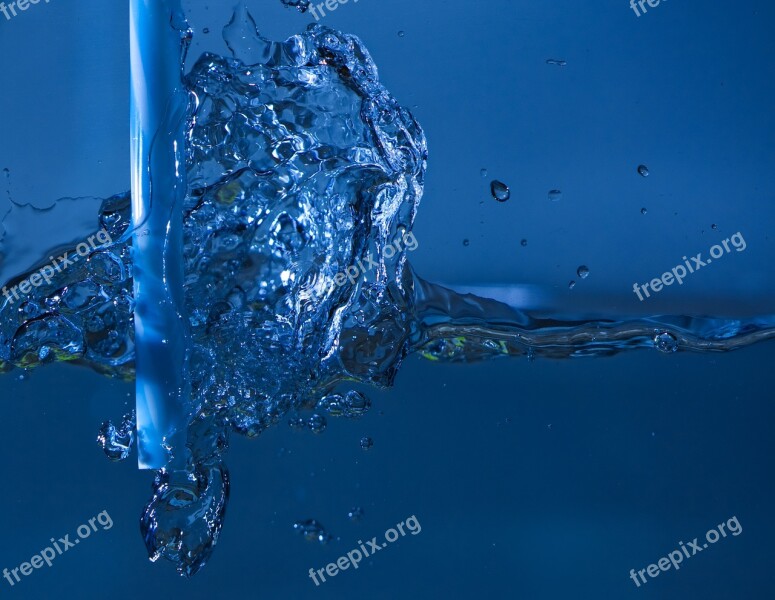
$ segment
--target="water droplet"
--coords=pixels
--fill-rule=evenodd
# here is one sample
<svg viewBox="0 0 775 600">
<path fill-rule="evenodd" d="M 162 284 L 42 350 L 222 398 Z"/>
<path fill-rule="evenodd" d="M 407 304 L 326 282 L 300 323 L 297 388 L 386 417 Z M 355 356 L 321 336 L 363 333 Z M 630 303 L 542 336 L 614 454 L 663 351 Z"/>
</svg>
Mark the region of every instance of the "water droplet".
<svg viewBox="0 0 775 600">
<path fill-rule="evenodd" d="M 359 522 L 363 518 L 364 514 L 364 510 L 360 507 L 353 507 L 348 513 L 348 519 L 353 522 Z"/>
<path fill-rule="evenodd" d="M 398 36 L 402 38 L 405 36 L 405 32 L 402 30 L 400 31 L 398 31 Z"/>
<path fill-rule="evenodd" d="M 463 245 L 465 246 L 469 246 L 470 242 L 468 239 L 464 239 L 463 241 Z"/>
<path fill-rule="evenodd" d="M 581 279 L 585 279 L 589 276 L 590 272 L 588 267 L 584 265 L 580 265 L 577 270 L 577 274 Z"/>
<path fill-rule="evenodd" d="M 644 177 L 648 177 L 650 173 L 648 167 L 644 165 L 639 165 L 637 169 L 637 170 L 640 175 Z"/>
<path fill-rule="evenodd" d="M 644 206 L 644 208 L 642 208 L 640 212 L 644 215 L 647 214 L 647 210 Z"/>
<path fill-rule="evenodd" d="M 711 226 L 713 230 L 717 230 L 718 229 L 717 224 L 712 224 Z"/>
<path fill-rule="evenodd" d="M 573 279 L 571 282 L 570 280 L 568 287 L 570 288 L 568 289 L 573 289 L 576 285 L 576 283 Z"/>
<path fill-rule="evenodd" d="M 363 450 L 370 450 L 373 446 L 374 443 L 372 438 L 367 436 L 363 436 L 360 441 L 360 445 Z"/>
<path fill-rule="evenodd" d="M 210 29 L 206 27 L 203 29 L 203 33 L 205 34 L 209 34 L 210 33 Z"/>
<path fill-rule="evenodd" d="M 294 531 L 298 534 L 304 537 L 305 540 L 309 542 L 316 542 L 320 544 L 326 544 L 335 538 L 328 532 L 322 524 L 313 519 L 297 521 L 293 526 Z"/>
<path fill-rule="evenodd" d="M 510 197 L 510 191 L 508 187 L 503 183 L 497 180 L 492 180 L 490 187 L 493 198 L 500 202 L 506 202 Z"/>
<path fill-rule="evenodd" d="M 521 243 L 521 246 L 525 247 L 529 244 L 528 243 L 527 239 L 522 239 L 520 243 Z"/>
<path fill-rule="evenodd" d="M 657 350 L 664 353 L 673 353 L 677 351 L 678 347 L 678 342 L 676 337 L 672 334 L 668 332 L 663 332 L 656 334 L 653 341 Z"/>
<path fill-rule="evenodd" d="M 546 59 L 546 64 L 558 66 L 562 67 L 566 66 L 567 62 L 565 60 L 559 59 Z"/>
<path fill-rule="evenodd" d="M 488 171 L 486 168 L 482 168 L 480 171 L 480 175 L 484 178 L 486 178 L 488 175 Z"/>
<path fill-rule="evenodd" d="M 550 190 L 548 194 L 549 200 L 554 201 L 559 201 L 561 197 L 562 193 L 560 190 L 554 189 L 555 190 Z"/>
</svg>

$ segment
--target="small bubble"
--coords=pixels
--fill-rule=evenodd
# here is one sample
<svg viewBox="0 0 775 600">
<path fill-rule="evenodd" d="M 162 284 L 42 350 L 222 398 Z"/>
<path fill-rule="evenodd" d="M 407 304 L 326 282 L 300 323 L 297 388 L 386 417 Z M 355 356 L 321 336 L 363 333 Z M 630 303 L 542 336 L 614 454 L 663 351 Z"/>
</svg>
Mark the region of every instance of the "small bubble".
<svg viewBox="0 0 775 600">
<path fill-rule="evenodd" d="M 321 410 L 325 410 L 331 416 L 335 417 L 358 418 L 366 414 L 371 409 L 371 400 L 359 391 L 351 390 L 342 395 L 340 394 L 330 394 L 321 399 L 316 405 L 316 409 Z"/>
<path fill-rule="evenodd" d="M 711 226 L 713 230 L 717 230 L 718 228 L 716 224 L 712 224 Z"/>
<path fill-rule="evenodd" d="M 521 243 L 521 246 L 525 247 L 529 244 L 528 243 L 527 239 L 522 239 L 520 243 Z"/>
<path fill-rule="evenodd" d="M 353 522 L 359 522 L 363 518 L 364 514 L 364 510 L 360 507 L 353 507 L 348 513 L 348 519 Z"/>
<path fill-rule="evenodd" d="M 465 246 L 469 246 L 470 242 L 468 239 L 464 239 L 463 241 L 463 245 Z"/>
<path fill-rule="evenodd" d="M 585 279 L 589 276 L 590 272 L 588 267 L 584 265 L 580 266 L 579 266 L 577 270 L 577 274 L 581 279 Z"/>
<path fill-rule="evenodd" d="M 642 177 L 648 177 L 650 173 L 648 167 L 642 164 L 638 166 L 637 171 Z"/>
<path fill-rule="evenodd" d="M 398 31 L 398 37 L 404 38 L 403 37 L 405 36 L 405 32 L 403 30 L 399 30 L 401 31 Z"/>
<path fill-rule="evenodd" d="M 373 446 L 374 443 L 372 438 L 367 436 L 363 436 L 360 441 L 360 445 L 363 450 L 370 450 Z"/>
<path fill-rule="evenodd" d="M 554 201 L 559 201 L 561 197 L 562 193 L 560 190 L 554 189 L 555 190 L 550 190 L 548 194 L 549 200 Z"/>
<path fill-rule="evenodd" d="M 647 210 L 645 207 L 643 208 L 642 208 L 640 212 L 641 212 L 642 215 L 646 215 L 648 211 Z"/>
<path fill-rule="evenodd" d="M 491 193 L 494 199 L 500 202 L 505 202 L 510 199 L 510 191 L 508 187 L 502 182 L 497 180 L 493 180 L 490 185 Z"/>
<path fill-rule="evenodd" d="M 320 544 L 326 544 L 334 539 L 332 535 L 328 533 L 323 525 L 314 519 L 309 519 L 307 520 L 297 521 L 293 526 L 294 531 L 298 534 L 304 537 L 305 540 L 309 542 L 316 542 Z"/>
<path fill-rule="evenodd" d="M 321 415 L 315 414 L 308 419 L 307 424 L 307 428 L 314 433 L 319 434 L 324 432 L 327 426 L 327 423 L 325 417 Z"/>
<path fill-rule="evenodd" d="M 668 332 L 663 332 L 656 334 L 653 341 L 657 350 L 664 353 L 673 353 L 677 351 L 678 347 L 678 342 L 676 337 L 672 334 Z"/>
</svg>

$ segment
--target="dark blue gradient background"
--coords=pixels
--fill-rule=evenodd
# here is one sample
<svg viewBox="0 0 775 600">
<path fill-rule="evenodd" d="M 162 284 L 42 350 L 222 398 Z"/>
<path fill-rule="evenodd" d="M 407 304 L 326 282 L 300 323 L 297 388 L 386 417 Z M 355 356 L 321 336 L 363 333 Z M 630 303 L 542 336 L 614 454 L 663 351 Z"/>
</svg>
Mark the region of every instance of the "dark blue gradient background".
<svg viewBox="0 0 775 600">
<path fill-rule="evenodd" d="M 238 598 L 590 598 L 772 598 L 775 530 L 771 516 L 775 454 L 772 363 L 775 347 L 770 343 L 723 355 L 671 355 L 640 351 L 609 358 L 566 361 L 503 360 L 470 366 L 434 364 L 416 357 L 407 360 L 392 391 L 370 393 L 375 407 L 362 421 L 331 421 L 324 435 L 298 434 L 281 426 L 252 441 L 234 437 L 228 459 L 233 491 L 223 532 L 210 563 L 190 582 L 179 578 L 167 563 L 149 563 L 139 533 L 139 514 L 150 494 L 151 473 L 136 470 L 136 455 L 123 464 L 109 464 L 93 441 L 102 420 L 120 417 L 133 403 L 133 384 L 107 380 L 83 369 L 56 365 L 18 379 L 18 372 L 0 377 L 0 446 L 5 460 L 0 503 L 0 568 L 13 568 L 102 510 L 110 512 L 115 527 L 100 532 L 12 588 L 0 578 L 0 598 L 134 599 L 139 597 Z M 340 7 L 322 22 L 363 37 L 390 92 L 412 109 L 428 135 L 430 154 L 426 193 L 415 227 L 420 246 L 410 259 L 424 278 L 462 285 L 533 284 L 546 291 L 552 309 L 606 314 L 688 313 L 732 316 L 775 312 L 772 229 L 775 222 L 775 62 L 772 3 L 670 0 L 637 19 L 625 0 L 580 2 L 360 0 Z M 61 196 L 106 196 L 129 188 L 127 9 L 120 0 L 50 0 L 8 22 L 0 15 L 0 168 L 10 168 L 10 185 L 0 178 L 0 215 L 12 198 L 41 207 Z M 748 246 L 641 304 L 630 290 L 739 230 Z M 316 588 L 306 573 L 330 562 L 413 514 L 423 529 Z M 628 576 L 735 515 L 744 529 L 639 588 Z M 230 16 L 231 4 L 188 0 L 195 37 L 192 60 L 206 49 L 223 50 L 217 33 Z M 299 31 L 312 20 L 271 0 L 248 2 L 264 34 L 278 40 Z M 339 540 L 323 546 L 307 543 L 291 531 L 294 520 L 319 519 Z M 503 205 L 490 199 L 481 169 L 511 185 L 512 199 Z M 580 263 L 591 268 L 591 277 L 567 289 Z M 361 523 L 349 523 L 346 512 L 356 504 L 366 511 Z M 42 254 L 57 243 L 30 230 Z M 365 434 L 376 442 L 368 453 L 358 443 Z M 647 180 L 635 173 L 640 162 L 652 170 Z M 548 190 L 563 190 L 559 203 L 547 200 Z M 564 68 L 545 64 L 549 57 L 568 61 Z M 62 234 L 68 233 L 68 216 L 62 208 Z"/>
</svg>

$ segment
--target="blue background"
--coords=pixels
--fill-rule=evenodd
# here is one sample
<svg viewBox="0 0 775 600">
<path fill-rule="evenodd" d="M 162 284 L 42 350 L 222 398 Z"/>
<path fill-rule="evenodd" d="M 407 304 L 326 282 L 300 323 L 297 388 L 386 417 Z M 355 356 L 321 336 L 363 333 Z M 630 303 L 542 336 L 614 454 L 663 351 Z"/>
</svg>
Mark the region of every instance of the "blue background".
<svg viewBox="0 0 775 600">
<path fill-rule="evenodd" d="M 775 349 L 771 342 L 725 355 L 670 355 L 641 351 L 604 359 L 549 361 L 502 360 L 480 365 L 439 365 L 411 357 L 390 392 L 367 391 L 375 407 L 361 422 L 332 420 L 321 437 L 279 427 L 252 441 L 235 438 L 227 459 L 234 486 L 223 533 L 210 563 L 191 581 L 180 580 L 167 563 L 149 564 L 139 534 L 139 514 L 150 493 L 150 473 L 136 471 L 134 455 L 122 465 L 109 464 L 93 442 L 102 420 L 120 417 L 133 403 L 133 386 L 60 364 L 18 379 L 18 371 L 0 378 L 0 448 L 6 458 L 0 508 L 0 567 L 13 568 L 102 510 L 110 512 L 115 527 L 98 533 L 12 588 L 0 578 L 0 597 L 135 598 L 139 596 L 369 598 L 771 598 L 773 583 L 773 418 L 771 366 Z M 775 312 L 774 245 L 775 63 L 772 2 L 669 1 L 637 18 L 625 0 L 538 3 L 523 1 L 360 0 L 340 7 L 322 22 L 363 38 L 388 89 L 413 111 L 428 135 L 430 155 L 426 192 L 415 227 L 420 246 L 410 258 L 423 277 L 459 285 L 530 284 L 542 290 L 542 308 L 605 314 L 691 313 L 734 316 Z M 10 185 L 0 178 L 0 215 L 6 211 L 9 193 L 16 201 L 46 208 L 59 196 L 105 196 L 128 189 L 128 27 L 125 6 L 100 0 L 51 0 L 7 21 L 0 16 L 0 168 L 10 168 Z M 645 282 L 739 230 L 749 245 L 643 304 L 631 293 L 633 281 Z M 306 572 L 324 565 L 414 514 L 423 530 L 316 588 Z M 735 515 L 744 530 L 639 588 L 628 576 Z M 4 265 L 29 260 L 74 236 L 80 212 L 67 202 L 53 209 L 62 226 L 44 234 L 29 230 L 23 257 L 6 247 Z M 223 47 L 217 32 L 229 19 L 231 5 L 188 2 L 196 37 L 190 55 Z M 291 35 L 313 20 L 270 0 L 248 2 L 264 34 L 276 40 Z M 307 543 L 291 531 L 295 520 L 316 518 L 341 539 L 324 546 Z M 502 205 L 488 197 L 491 177 L 508 183 L 513 198 Z M 581 263 L 590 266 L 591 277 L 567 289 Z M 357 525 L 346 518 L 351 506 L 363 506 L 366 517 Z M 21 223 L 6 223 L 15 240 L 25 236 Z M 376 440 L 369 453 L 358 446 L 363 434 Z M 558 203 L 546 198 L 555 187 L 564 193 Z M 636 174 L 640 163 L 649 165 L 649 179 Z M 546 59 L 565 59 L 565 68 L 546 64 Z"/>
</svg>

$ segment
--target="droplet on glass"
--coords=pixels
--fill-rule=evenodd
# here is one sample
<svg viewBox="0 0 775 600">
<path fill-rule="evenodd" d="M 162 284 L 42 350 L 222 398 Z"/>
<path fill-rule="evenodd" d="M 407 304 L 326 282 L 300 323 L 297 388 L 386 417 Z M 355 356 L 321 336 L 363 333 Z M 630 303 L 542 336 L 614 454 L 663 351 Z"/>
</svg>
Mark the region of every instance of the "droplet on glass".
<svg viewBox="0 0 775 600">
<path fill-rule="evenodd" d="M 573 281 L 570 281 L 568 287 L 570 288 L 568 289 L 573 289 L 576 285 L 576 284 L 575 280 L 571 280 Z"/>
<path fill-rule="evenodd" d="M 586 279 L 588 277 L 590 272 L 588 267 L 584 265 L 578 267 L 577 271 L 577 275 L 582 279 Z"/>
<path fill-rule="evenodd" d="M 640 212 L 641 212 L 642 215 L 646 215 L 647 214 L 647 210 L 644 206 L 644 208 L 642 208 Z"/>
<path fill-rule="evenodd" d="M 567 62 L 565 60 L 559 59 L 546 59 L 546 64 L 563 67 L 566 66 Z"/>
<path fill-rule="evenodd" d="M 488 171 L 486 168 L 482 168 L 480 171 L 480 175 L 484 178 L 486 178 L 488 175 Z"/>
<path fill-rule="evenodd" d="M 648 167 L 644 165 L 639 165 L 637 169 L 638 173 L 643 177 L 648 177 L 650 173 Z"/>
<path fill-rule="evenodd" d="M 464 239 L 463 241 L 463 245 L 467 247 L 468 245 L 469 247 L 470 241 L 468 239 Z"/>
<path fill-rule="evenodd" d="M 559 201 L 561 197 L 562 193 L 560 190 L 554 189 L 556 190 L 550 190 L 548 194 L 549 200 L 554 201 Z"/>
<path fill-rule="evenodd" d="M 370 450 L 373 446 L 374 443 L 372 438 L 367 436 L 363 436 L 360 441 L 360 445 L 363 450 Z"/>
</svg>

